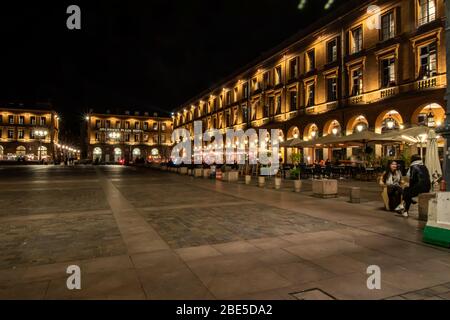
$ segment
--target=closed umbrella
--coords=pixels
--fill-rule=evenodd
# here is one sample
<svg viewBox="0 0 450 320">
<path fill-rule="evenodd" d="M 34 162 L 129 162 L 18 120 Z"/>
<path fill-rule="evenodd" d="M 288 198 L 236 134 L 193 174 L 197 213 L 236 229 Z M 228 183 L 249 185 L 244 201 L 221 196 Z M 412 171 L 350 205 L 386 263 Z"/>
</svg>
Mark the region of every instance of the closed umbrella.
<svg viewBox="0 0 450 320">
<path fill-rule="evenodd" d="M 442 175 L 442 170 L 439 158 L 437 139 L 436 134 L 434 130 L 430 130 L 428 134 L 427 149 L 425 159 L 425 164 L 429 171 L 432 184 L 433 185 L 438 182 Z"/>
</svg>

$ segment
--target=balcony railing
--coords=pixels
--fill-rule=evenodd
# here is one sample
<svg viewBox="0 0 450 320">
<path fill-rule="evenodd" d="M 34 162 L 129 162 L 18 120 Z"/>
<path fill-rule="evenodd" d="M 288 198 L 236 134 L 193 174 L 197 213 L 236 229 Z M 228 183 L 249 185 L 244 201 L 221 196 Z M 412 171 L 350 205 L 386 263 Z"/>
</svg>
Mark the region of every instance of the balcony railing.
<svg viewBox="0 0 450 320">
<path fill-rule="evenodd" d="M 429 78 L 422 80 L 420 80 L 416 82 L 416 89 L 419 90 L 423 90 L 433 88 L 438 86 L 438 77 L 431 77 L 433 78 Z"/>
</svg>

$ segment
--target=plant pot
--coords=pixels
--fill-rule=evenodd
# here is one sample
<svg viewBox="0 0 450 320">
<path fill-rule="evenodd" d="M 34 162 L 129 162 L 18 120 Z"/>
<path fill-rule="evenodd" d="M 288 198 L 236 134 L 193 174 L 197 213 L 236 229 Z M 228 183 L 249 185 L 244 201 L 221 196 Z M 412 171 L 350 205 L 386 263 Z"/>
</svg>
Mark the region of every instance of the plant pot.
<svg viewBox="0 0 450 320">
<path fill-rule="evenodd" d="M 301 190 L 302 185 L 302 181 L 300 180 L 294 180 L 294 192 L 295 192 L 299 193 Z"/>
<path fill-rule="evenodd" d="M 279 177 L 275 177 L 275 189 L 278 190 L 281 188 L 282 179 Z"/>
<path fill-rule="evenodd" d="M 265 186 L 265 176 L 259 176 L 258 179 L 258 185 L 261 189 L 262 188 Z"/>
<path fill-rule="evenodd" d="M 250 185 L 251 183 L 252 178 L 251 175 L 246 175 L 245 178 L 245 183 L 246 185 Z"/>
</svg>

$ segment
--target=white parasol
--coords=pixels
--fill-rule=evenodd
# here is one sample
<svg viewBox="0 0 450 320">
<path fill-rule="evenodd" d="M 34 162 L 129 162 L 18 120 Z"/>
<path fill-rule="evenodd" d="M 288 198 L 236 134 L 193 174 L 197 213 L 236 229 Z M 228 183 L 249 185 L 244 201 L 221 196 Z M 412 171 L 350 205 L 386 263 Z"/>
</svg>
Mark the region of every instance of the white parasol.
<svg viewBox="0 0 450 320">
<path fill-rule="evenodd" d="M 442 170 L 439 158 L 437 139 L 436 134 L 434 130 L 430 130 L 428 134 L 427 149 L 425 159 L 425 164 L 429 171 L 432 185 L 436 184 L 442 176 Z"/>
</svg>

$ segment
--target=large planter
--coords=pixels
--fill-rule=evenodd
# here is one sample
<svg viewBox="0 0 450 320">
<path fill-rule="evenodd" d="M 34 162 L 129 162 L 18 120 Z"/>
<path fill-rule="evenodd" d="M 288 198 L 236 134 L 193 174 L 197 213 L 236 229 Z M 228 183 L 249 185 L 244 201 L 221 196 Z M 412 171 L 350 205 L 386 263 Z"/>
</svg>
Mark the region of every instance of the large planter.
<svg viewBox="0 0 450 320">
<path fill-rule="evenodd" d="M 312 183 L 312 187 L 314 196 L 322 198 L 336 198 L 338 195 L 338 181 L 336 180 L 328 179 L 324 179 L 322 180 L 313 180 Z"/>
<path fill-rule="evenodd" d="M 294 192 L 298 192 L 297 193 L 301 192 L 302 182 L 301 180 L 293 180 L 294 182 Z"/>
<path fill-rule="evenodd" d="M 223 172 L 222 175 L 222 181 L 228 181 L 229 177 L 228 179 L 229 175 L 229 172 Z"/>
<path fill-rule="evenodd" d="M 282 179 L 279 177 L 275 177 L 275 189 L 278 190 L 281 188 Z"/>
<path fill-rule="evenodd" d="M 246 185 L 250 185 L 251 183 L 252 178 L 251 175 L 246 175 L 245 178 L 245 183 Z"/>
<path fill-rule="evenodd" d="M 210 174 L 211 170 L 209 169 L 203 169 L 203 178 L 207 179 L 210 178 Z"/>
<path fill-rule="evenodd" d="M 228 174 L 227 181 L 230 182 L 237 182 L 239 178 L 239 172 L 237 171 L 232 171 L 228 172 Z"/>
<path fill-rule="evenodd" d="M 179 168 L 179 173 L 182 175 L 187 175 L 188 173 L 188 168 L 186 167 L 183 167 Z"/>
<path fill-rule="evenodd" d="M 265 186 L 265 176 L 259 176 L 258 179 L 258 185 L 261 189 L 262 188 Z"/>
</svg>

